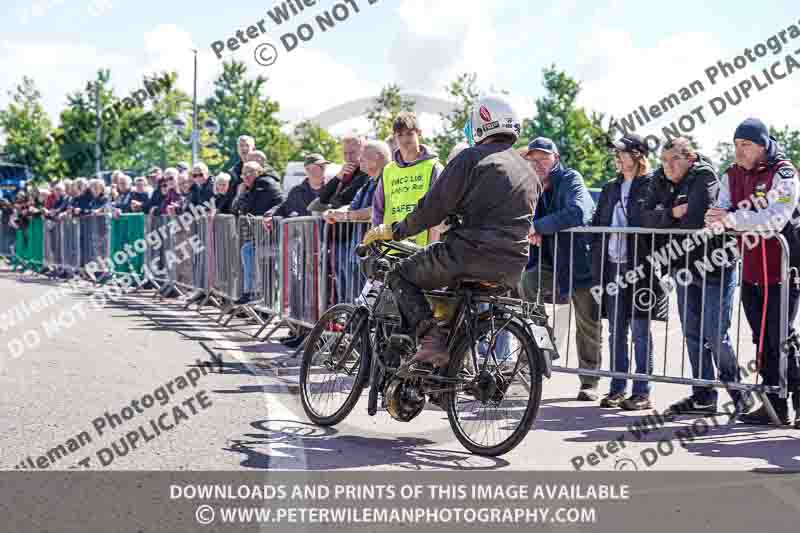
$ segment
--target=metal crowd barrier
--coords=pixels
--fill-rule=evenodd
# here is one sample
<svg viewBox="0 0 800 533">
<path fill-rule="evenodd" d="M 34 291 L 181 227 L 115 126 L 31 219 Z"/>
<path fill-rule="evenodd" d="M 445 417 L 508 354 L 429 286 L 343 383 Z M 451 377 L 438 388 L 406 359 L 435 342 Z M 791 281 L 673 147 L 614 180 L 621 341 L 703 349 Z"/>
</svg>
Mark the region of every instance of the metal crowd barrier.
<svg viewBox="0 0 800 533">
<path fill-rule="evenodd" d="M 354 301 L 360 293 L 363 283 L 354 249 L 369 226 L 365 223 L 326 224 L 320 217 L 298 217 L 273 221 L 270 230 L 263 229 L 261 218 L 252 217 L 255 258 L 253 291 L 258 295 L 257 308 L 293 326 L 312 327 L 324 309 L 338 302 Z M 668 291 L 668 312 L 663 322 L 653 321 L 653 308 L 647 309 L 649 323 L 648 340 L 653 342 L 652 367 L 635 371 L 633 335 L 628 334 L 628 364 L 625 372 L 618 368 L 607 338 L 594 339 L 602 346 L 601 368 L 586 368 L 572 355 L 577 348 L 571 334 L 577 323 L 572 302 L 558 300 L 558 268 L 573 268 L 573 261 L 558 261 L 558 241 L 569 238 L 570 258 L 575 250 L 575 236 L 581 234 L 598 235 L 603 251 L 612 236 L 640 235 L 652 237 L 648 250 L 640 250 L 638 237 L 627 252 L 633 255 L 635 265 L 643 253 L 653 258 L 665 243 L 674 240 L 680 242 L 697 232 L 690 230 L 581 227 L 554 235 L 553 277 L 550 288 L 542 285 L 541 269 L 536 288 L 536 302 L 549 308 L 548 319 L 555 334 L 560 358 L 553 371 L 580 375 L 742 390 L 787 396 L 788 352 L 782 348 L 779 360 L 779 386 L 740 382 L 724 382 L 719 379 L 702 379 L 705 361 L 701 355 L 698 360 L 699 368 L 692 369 L 679 317 L 674 289 Z M 154 272 L 164 272 L 166 252 L 172 252 L 192 234 L 197 234 L 206 250 L 182 268 L 175 263 L 157 280 L 162 283 L 173 282 L 209 291 L 231 302 L 240 297 L 242 289 L 242 268 L 241 247 L 236 216 L 218 215 L 195 221 L 192 231 L 163 232 L 164 246 L 147 245 L 144 259 Z M 93 216 L 76 219 L 67 218 L 44 228 L 42 218 L 34 218 L 25 230 L 16 231 L 16 254 L 24 264 L 35 266 L 43 264 L 78 268 L 123 246 L 141 233 L 116 231 L 111 237 L 107 216 Z M 757 337 L 743 320 L 739 290 L 734 295 L 730 337 L 738 368 L 750 369 L 757 356 L 752 340 Z M 789 283 L 783 283 L 780 293 L 780 342 L 785 347 L 789 334 Z M 654 268 L 644 286 L 652 292 L 654 286 L 676 275 L 673 258 L 661 268 Z M 773 235 L 782 250 L 781 279 L 789 281 L 789 248 L 783 236 Z M 168 223 L 168 217 L 143 217 L 143 233 L 154 231 Z M 700 322 L 704 321 L 709 302 L 705 301 L 706 277 L 701 278 Z M 741 264 L 740 260 L 734 267 L 738 274 L 737 289 L 741 287 Z M 754 252 L 738 243 L 739 257 Z M 3 247 L 7 251 L 10 232 L 5 227 L 0 235 L 6 235 Z M 716 339 L 725 333 L 718 317 Z M 635 318 L 637 304 L 635 294 L 630 317 Z M 690 253 L 679 258 L 690 268 Z M 604 257 L 601 268 L 603 283 L 607 282 L 603 271 L 607 263 Z M 709 242 L 701 241 L 705 258 Z M 574 293 L 571 276 L 567 294 Z M 728 232 L 723 238 L 732 239 L 737 236 Z M 701 341 L 701 351 L 708 349 Z M 542 264 L 541 246 L 538 261 Z"/>
<path fill-rule="evenodd" d="M 43 247 L 44 251 L 43 260 L 45 265 L 55 266 L 59 268 L 64 268 L 63 247 L 63 242 L 61 236 L 61 221 L 48 219 L 44 221 Z"/>
<path fill-rule="evenodd" d="M 81 245 L 80 247 L 81 225 L 79 219 L 67 217 L 59 220 L 59 230 L 62 243 L 62 253 L 63 267 L 67 270 L 73 273 L 77 272 L 83 265 L 81 258 Z"/>
<path fill-rule="evenodd" d="M 210 267 L 211 262 L 208 259 L 210 252 L 209 248 L 210 244 L 210 234 L 213 223 L 213 218 L 207 217 L 199 217 L 192 221 L 192 235 L 197 236 L 197 241 L 202 245 L 203 249 L 202 253 L 193 254 L 192 261 L 192 281 L 191 285 L 195 288 L 205 292 L 209 290 L 212 269 Z"/>
<path fill-rule="evenodd" d="M 3 216 L 3 221 L 0 221 L 0 257 L 3 257 L 10 260 L 15 251 L 13 251 L 16 237 L 16 231 L 10 224 L 6 216 Z"/>
<path fill-rule="evenodd" d="M 28 225 L 23 229 L 17 229 L 15 236 L 15 263 L 23 269 L 31 269 L 38 272 L 44 266 L 44 225 L 41 216 L 36 216 L 28 219 Z"/>
<path fill-rule="evenodd" d="M 143 272 L 145 257 L 144 253 L 137 252 L 134 245 L 145 238 L 145 217 L 143 213 L 133 214 L 122 214 L 111 219 L 111 226 L 109 250 L 109 257 L 114 258 L 113 267 L 115 274 L 134 274 L 141 279 Z M 117 259 L 122 258 L 124 253 L 125 260 L 118 264 Z M 131 249 L 135 255 L 131 258 L 128 253 Z"/>
<path fill-rule="evenodd" d="M 90 262 L 109 258 L 110 244 L 110 217 L 103 215 L 80 216 L 79 223 L 82 229 L 80 230 L 81 268 Z M 90 277 L 94 277 L 96 273 L 106 273 L 105 267 L 102 263 L 98 262 L 98 270 L 94 273 L 88 273 Z"/>
<path fill-rule="evenodd" d="M 280 227 L 281 218 L 277 217 L 271 220 L 269 228 L 265 230 L 260 217 L 255 233 L 256 259 L 255 286 L 260 301 L 259 305 L 262 310 L 273 316 L 279 316 L 281 311 L 281 305 L 280 293 L 281 289 L 280 278 L 281 257 L 280 252 L 280 238 L 282 234 Z"/>
<path fill-rule="evenodd" d="M 231 215 L 216 215 L 213 221 L 211 237 L 213 256 L 208 256 L 211 261 L 214 274 L 211 284 L 212 291 L 228 300 L 237 300 L 241 295 L 241 284 L 242 274 L 241 255 L 236 216 Z"/>
<path fill-rule="evenodd" d="M 313 327 L 320 315 L 321 302 L 324 301 L 324 284 L 321 284 L 321 259 L 323 255 L 323 244 L 322 239 L 324 220 L 318 217 L 295 217 L 282 220 L 279 224 L 281 268 L 283 275 L 281 279 L 281 318 L 290 323 L 306 327 Z"/>
<path fill-rule="evenodd" d="M 366 280 L 359 267 L 359 262 L 355 249 L 371 226 L 369 222 L 344 222 L 333 224 L 324 224 L 323 240 L 325 244 L 322 265 L 322 278 L 324 282 L 322 305 L 320 312 L 337 303 L 346 302 L 355 302 L 361 292 Z"/>
<path fill-rule="evenodd" d="M 153 239 L 148 239 L 144 256 L 144 260 L 147 267 L 148 280 L 156 289 L 160 289 L 168 283 L 168 273 L 165 267 L 166 266 L 164 252 L 166 244 L 159 235 L 160 245 Z M 150 215 L 145 217 L 145 235 L 158 234 L 160 230 L 166 223 L 165 217 Z"/>
<path fill-rule="evenodd" d="M 178 289 L 190 290 L 193 288 L 194 274 L 193 269 L 192 248 L 189 242 L 190 238 L 194 235 L 192 226 L 186 228 L 181 224 L 177 224 L 177 228 L 168 238 L 172 247 L 168 249 L 175 255 L 171 258 L 173 261 L 170 279 Z M 177 221 L 177 216 L 166 217 L 173 221 Z"/>
<path fill-rule="evenodd" d="M 653 344 L 653 367 L 646 372 L 632 372 L 636 365 L 632 333 L 628 333 L 628 372 L 619 371 L 614 364 L 613 350 L 608 339 L 608 323 L 604 329 L 602 360 L 609 363 L 603 368 L 582 368 L 576 357 L 570 357 L 577 349 L 577 341 L 573 343 L 572 332 L 577 328 L 572 301 L 559 304 L 557 281 L 559 268 L 570 268 L 568 293 L 573 294 L 572 261 L 558 263 L 558 239 L 569 239 L 570 259 L 575 251 L 575 236 L 579 234 L 600 235 L 601 249 L 605 250 L 611 235 L 642 235 L 658 237 L 660 244 L 653 238 L 648 250 L 638 250 L 639 239 L 634 239 L 634 249 L 628 249 L 626 254 L 633 255 L 635 266 L 643 253 L 658 262 L 658 254 L 667 239 L 681 242 L 695 234 L 698 230 L 674 230 L 633 228 L 580 227 L 569 229 L 554 236 L 553 273 L 552 286 L 544 287 L 540 269 L 536 286 L 538 304 L 545 304 L 550 325 L 555 333 L 558 351 L 562 358 L 553 370 L 557 372 L 640 381 L 662 382 L 695 386 L 746 390 L 761 394 L 769 392 L 776 393 L 785 398 L 787 393 L 787 352 L 782 350 L 779 363 L 780 384 L 776 386 L 741 382 L 721 382 L 717 371 L 713 380 L 694 378 L 689 360 L 683 330 L 679 316 L 675 289 L 667 284 L 668 312 L 662 326 L 654 318 L 653 305 L 643 305 L 642 301 L 652 301 L 653 288 L 666 278 L 681 277 L 684 282 L 687 278 L 681 271 L 694 266 L 688 252 L 678 259 L 686 263 L 679 269 L 673 270 L 673 262 L 668 262 L 656 278 L 656 269 L 652 267 L 650 277 L 636 289 L 650 291 L 646 299 L 634 293 L 630 319 L 636 316 L 636 310 L 647 313 L 649 324 L 648 338 Z M 735 341 L 730 334 L 738 369 L 744 368 L 746 376 L 755 380 L 755 376 L 749 376 L 757 353 L 752 341 L 754 337 L 745 320 L 743 325 L 740 291 L 741 287 L 741 260 L 732 267 L 739 277 L 732 305 L 731 329 L 737 319 Z M 789 283 L 783 283 L 780 300 L 780 338 L 782 347 L 789 336 L 788 305 Z M 785 239 L 780 235 L 774 235 L 782 250 L 781 279 L 789 281 L 789 250 Z M 705 301 L 707 278 L 702 276 L 701 286 L 700 321 L 702 325 L 709 302 Z M 609 263 L 603 258 L 600 272 L 604 298 L 606 294 L 619 301 L 619 293 L 606 292 L 608 280 L 603 271 Z M 703 350 L 709 350 L 709 345 L 701 338 L 698 376 L 703 376 Z M 751 251 L 740 243 L 734 245 L 742 257 L 759 249 Z M 716 343 L 723 334 L 721 318 L 717 318 Z M 706 239 L 700 243 L 706 258 L 709 243 Z M 729 232 L 719 238 L 734 239 L 737 235 Z M 544 254 L 539 246 L 539 266 Z M 720 291 L 720 314 L 723 295 Z M 688 298 L 684 303 L 685 312 Z"/>
</svg>

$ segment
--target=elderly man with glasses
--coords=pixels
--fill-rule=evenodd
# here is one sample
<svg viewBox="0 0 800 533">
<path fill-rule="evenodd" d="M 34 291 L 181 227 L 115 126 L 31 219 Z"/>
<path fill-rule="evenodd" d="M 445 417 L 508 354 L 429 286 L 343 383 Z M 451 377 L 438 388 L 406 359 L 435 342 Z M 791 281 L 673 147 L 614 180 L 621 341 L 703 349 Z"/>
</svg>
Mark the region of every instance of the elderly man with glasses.
<svg viewBox="0 0 800 533">
<path fill-rule="evenodd" d="M 537 205 L 529 238 L 531 245 L 528 265 L 522 280 L 523 294 L 531 301 L 537 301 L 540 289 L 544 299 L 559 298 L 563 301 L 572 300 L 576 316 L 576 342 L 580 368 L 598 370 L 601 364 L 602 350 L 602 327 L 597 307 L 590 291 L 592 286 L 590 237 L 586 234 L 561 234 L 557 240 L 554 234 L 569 228 L 589 225 L 594 211 L 594 203 L 580 173 L 565 166 L 562 162 L 558 148 L 551 139 L 539 137 L 530 142 L 524 156 L 530 164 L 533 171 L 542 182 L 543 192 Z M 597 390 L 599 377 L 580 375 L 581 386 L 577 398 L 581 401 L 596 401 L 599 396 Z M 552 294 L 554 275 L 558 294 Z"/>
</svg>

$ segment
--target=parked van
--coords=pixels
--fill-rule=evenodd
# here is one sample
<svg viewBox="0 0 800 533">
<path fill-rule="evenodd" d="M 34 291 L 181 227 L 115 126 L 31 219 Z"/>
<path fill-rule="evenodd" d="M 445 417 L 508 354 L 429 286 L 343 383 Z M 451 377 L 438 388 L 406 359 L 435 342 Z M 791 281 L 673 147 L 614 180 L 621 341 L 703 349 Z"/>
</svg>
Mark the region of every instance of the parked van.
<svg viewBox="0 0 800 533">
<path fill-rule="evenodd" d="M 283 178 L 283 190 L 287 193 L 295 186 L 300 184 L 305 178 L 304 162 L 300 161 L 292 161 L 287 163 L 286 169 Z M 325 181 L 326 183 L 336 175 L 341 170 L 342 165 L 332 163 L 326 166 L 325 175 Z"/>
</svg>

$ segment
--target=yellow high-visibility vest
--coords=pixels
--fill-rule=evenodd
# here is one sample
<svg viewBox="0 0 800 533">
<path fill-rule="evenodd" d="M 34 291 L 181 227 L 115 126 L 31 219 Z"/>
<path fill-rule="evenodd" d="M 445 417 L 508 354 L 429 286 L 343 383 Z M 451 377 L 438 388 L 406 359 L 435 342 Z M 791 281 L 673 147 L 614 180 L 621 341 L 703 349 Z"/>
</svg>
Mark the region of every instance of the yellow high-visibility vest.
<svg viewBox="0 0 800 533">
<path fill-rule="evenodd" d="M 434 167 L 437 161 L 434 157 L 408 167 L 400 167 L 393 161 L 386 166 L 383 171 L 383 179 L 384 205 L 383 224 L 389 224 L 401 221 L 416 207 L 418 202 L 429 190 Z M 428 241 L 428 231 L 419 234 L 409 238 L 420 246 L 426 246 Z"/>
</svg>

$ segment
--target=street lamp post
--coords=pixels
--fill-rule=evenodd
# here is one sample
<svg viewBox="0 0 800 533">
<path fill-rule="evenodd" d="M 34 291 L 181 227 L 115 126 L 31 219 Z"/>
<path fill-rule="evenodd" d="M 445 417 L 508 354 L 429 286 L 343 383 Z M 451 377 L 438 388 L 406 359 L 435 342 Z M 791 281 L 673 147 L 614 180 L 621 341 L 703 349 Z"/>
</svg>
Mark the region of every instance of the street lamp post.
<svg viewBox="0 0 800 533">
<path fill-rule="evenodd" d="M 192 132 L 192 155 L 191 164 L 194 165 L 198 158 L 198 148 L 199 132 L 197 126 L 197 64 L 197 49 L 191 49 L 194 53 L 193 100 Z"/>
</svg>

